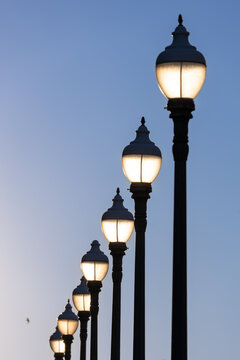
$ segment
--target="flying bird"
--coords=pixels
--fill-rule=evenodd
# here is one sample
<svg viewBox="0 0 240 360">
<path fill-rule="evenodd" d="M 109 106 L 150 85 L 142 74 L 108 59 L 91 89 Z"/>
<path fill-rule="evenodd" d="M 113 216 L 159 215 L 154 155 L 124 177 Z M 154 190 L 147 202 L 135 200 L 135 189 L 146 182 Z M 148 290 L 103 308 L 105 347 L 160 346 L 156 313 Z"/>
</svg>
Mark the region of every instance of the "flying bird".
<svg viewBox="0 0 240 360">
<path fill-rule="evenodd" d="M 30 320 L 27 316 L 26 321 L 28 323 L 30 323 Z"/>
</svg>

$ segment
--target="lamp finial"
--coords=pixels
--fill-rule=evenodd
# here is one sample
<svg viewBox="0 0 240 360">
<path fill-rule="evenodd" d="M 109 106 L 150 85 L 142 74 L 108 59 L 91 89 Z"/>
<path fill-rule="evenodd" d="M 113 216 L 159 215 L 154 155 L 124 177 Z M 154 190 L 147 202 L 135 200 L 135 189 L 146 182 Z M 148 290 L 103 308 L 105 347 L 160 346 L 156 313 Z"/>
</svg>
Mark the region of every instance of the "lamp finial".
<svg viewBox="0 0 240 360">
<path fill-rule="evenodd" d="M 116 191 L 117 195 L 121 194 L 120 193 L 120 191 L 119 186 Z"/>
<path fill-rule="evenodd" d="M 182 15 L 180 14 L 179 13 L 178 19 L 179 25 L 182 25 L 183 21 Z"/>
<path fill-rule="evenodd" d="M 141 124 L 144 125 L 145 124 L 145 120 L 144 115 L 141 119 Z"/>
</svg>

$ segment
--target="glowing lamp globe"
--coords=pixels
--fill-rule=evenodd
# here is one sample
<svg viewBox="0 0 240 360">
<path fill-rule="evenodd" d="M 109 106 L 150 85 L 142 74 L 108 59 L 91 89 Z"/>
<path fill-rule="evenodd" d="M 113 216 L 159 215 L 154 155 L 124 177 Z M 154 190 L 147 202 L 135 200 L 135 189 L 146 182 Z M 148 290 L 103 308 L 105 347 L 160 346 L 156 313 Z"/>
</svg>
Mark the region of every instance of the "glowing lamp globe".
<svg viewBox="0 0 240 360">
<path fill-rule="evenodd" d="M 172 34 L 173 38 L 172 44 L 166 47 L 164 51 L 160 53 L 156 61 L 156 75 L 159 87 L 162 92 L 168 99 L 185 98 L 194 99 L 201 89 L 204 83 L 206 75 L 206 62 L 204 56 L 193 46 L 189 43 L 188 39 L 189 33 L 182 24 L 183 20 L 180 14 L 178 19 L 179 23 L 175 30 Z"/>
<path fill-rule="evenodd" d="M 90 311 L 91 300 L 91 296 L 88 289 L 86 280 L 84 276 L 81 279 L 81 283 L 73 290 L 72 297 L 75 308 L 80 312 L 86 311 Z"/>
<path fill-rule="evenodd" d="M 74 314 L 72 310 L 72 306 L 70 304 L 69 299 L 68 302 L 63 313 L 59 315 L 58 320 L 58 328 L 62 335 L 73 335 L 77 329 L 78 325 L 78 317 Z"/>
<path fill-rule="evenodd" d="M 109 265 L 109 262 L 107 257 L 100 249 L 100 245 L 98 241 L 94 240 L 91 245 L 91 249 L 82 257 L 81 266 L 81 267 L 83 274 L 87 281 L 102 281 L 105 277 L 107 273 Z"/>
<path fill-rule="evenodd" d="M 65 344 L 63 340 L 62 339 L 62 335 L 58 328 L 59 327 L 56 327 L 56 331 L 52 334 L 49 340 L 50 346 L 53 352 L 58 354 L 62 353 L 61 354 L 65 353 Z"/>
<path fill-rule="evenodd" d="M 101 224 L 104 235 L 109 242 L 112 243 L 120 242 L 125 243 L 129 240 L 134 228 L 134 220 L 133 216 L 123 205 L 123 200 L 120 194 L 119 188 L 117 188 L 117 193 L 113 200 L 113 204 L 111 208 L 110 208 L 103 214 Z"/>
<path fill-rule="evenodd" d="M 131 183 L 152 183 L 157 176 L 160 170 L 161 166 L 162 158 L 160 149 L 149 139 L 149 133 L 150 133 L 145 125 L 145 120 L 143 116 L 141 120 L 141 125 L 136 132 L 137 134 L 135 140 L 125 147 L 122 154 L 122 162 L 123 170 L 125 175 Z"/>
</svg>

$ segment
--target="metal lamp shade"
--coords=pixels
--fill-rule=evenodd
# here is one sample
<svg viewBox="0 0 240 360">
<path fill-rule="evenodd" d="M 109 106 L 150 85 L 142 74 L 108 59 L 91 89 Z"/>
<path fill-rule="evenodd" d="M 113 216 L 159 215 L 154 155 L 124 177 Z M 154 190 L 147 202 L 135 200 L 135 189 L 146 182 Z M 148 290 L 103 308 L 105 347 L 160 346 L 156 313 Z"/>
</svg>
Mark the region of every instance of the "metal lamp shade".
<svg viewBox="0 0 240 360">
<path fill-rule="evenodd" d="M 126 243 L 129 239 L 133 231 L 134 227 L 134 220 L 133 216 L 123 205 L 123 200 L 120 194 L 119 187 L 117 190 L 117 194 L 114 198 L 112 207 L 110 208 L 103 214 L 101 224 L 104 235 L 108 241 L 112 243 L 119 242 Z"/>
<path fill-rule="evenodd" d="M 145 125 L 145 119 L 143 118 L 141 119 L 142 124 L 137 131 L 137 135 L 135 140 L 130 143 L 123 151 L 122 158 L 122 162 L 123 170 L 125 175 L 131 183 L 152 183 L 155 179 L 160 171 L 162 159 L 161 152 L 159 148 L 149 139 L 149 132 Z"/>
<path fill-rule="evenodd" d="M 69 302 L 68 302 L 67 306 L 66 304 L 65 310 L 58 318 L 58 327 L 60 332 L 64 335 L 73 335 L 77 329 L 78 325 L 78 317 L 72 312 L 72 308 Z"/>
<path fill-rule="evenodd" d="M 56 327 L 56 331 L 54 333 L 50 338 L 49 340 L 50 346 L 53 352 L 56 353 L 65 353 L 65 345 L 63 340 L 62 339 L 62 335 L 59 330 L 58 327 Z"/>
<path fill-rule="evenodd" d="M 187 98 L 194 99 L 201 89 L 204 83 L 206 75 L 206 62 L 204 57 L 196 48 L 189 43 L 188 39 L 189 33 L 182 24 L 182 18 L 180 14 L 179 19 L 179 24 L 173 33 L 173 41 L 171 45 L 165 48 L 165 50 L 158 57 L 156 63 L 156 75 L 159 87 L 162 92 L 168 99 L 177 98 Z"/>
<path fill-rule="evenodd" d="M 83 257 L 81 263 L 81 267 L 83 274 L 87 281 L 102 281 L 105 277 L 108 271 L 109 263 L 107 256 L 101 251 L 99 247 L 100 245 L 98 241 L 94 240 L 91 245 L 91 250 L 86 253 Z"/>
<path fill-rule="evenodd" d="M 85 277 L 84 276 L 81 278 L 81 282 L 80 285 L 73 290 L 73 292 L 72 297 L 75 308 L 80 312 L 85 311 L 90 311 L 91 300 L 91 296 L 90 294 L 87 286 Z"/>
</svg>

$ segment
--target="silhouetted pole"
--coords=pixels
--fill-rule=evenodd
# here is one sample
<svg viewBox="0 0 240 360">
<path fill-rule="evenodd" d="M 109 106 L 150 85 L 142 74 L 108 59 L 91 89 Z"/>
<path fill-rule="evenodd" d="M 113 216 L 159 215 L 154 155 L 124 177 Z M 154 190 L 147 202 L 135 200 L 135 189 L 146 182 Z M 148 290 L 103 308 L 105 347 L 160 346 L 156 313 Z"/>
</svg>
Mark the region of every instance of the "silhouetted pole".
<svg viewBox="0 0 240 360">
<path fill-rule="evenodd" d="M 191 112 L 195 109 L 193 99 L 169 99 L 167 108 L 170 112 L 170 116 L 173 120 L 174 125 L 173 154 L 175 166 L 174 185 L 174 218 L 173 241 L 173 284 L 172 307 L 172 360 L 187 360 L 187 241 L 186 202 L 186 163 L 189 149 L 188 144 L 188 123 L 192 116 Z"/>
<path fill-rule="evenodd" d="M 112 327 L 111 350 L 111 360 L 120 360 L 120 346 L 121 324 L 121 292 L 122 270 L 122 259 L 125 254 L 127 248 L 126 243 L 116 242 L 109 244 L 109 249 L 113 258 L 112 278 L 113 280 L 113 293 L 112 316 Z"/>
<path fill-rule="evenodd" d="M 150 197 L 149 194 L 152 190 L 151 184 L 147 183 L 132 183 L 130 189 L 133 195 L 132 196 L 135 202 L 135 228 L 136 234 L 135 257 L 135 278 L 134 301 L 134 327 L 133 350 L 133 360 L 145 360 L 145 234 L 147 223 L 146 216 L 147 218 L 147 201 Z"/>
<path fill-rule="evenodd" d="M 65 346 L 65 360 L 70 360 L 71 358 L 71 346 L 73 339 L 73 335 L 62 335 L 62 339 L 64 340 Z"/>
<path fill-rule="evenodd" d="M 86 360 L 86 350 L 87 332 L 87 324 L 90 316 L 90 312 L 88 311 L 80 311 L 79 310 L 78 315 L 80 322 L 80 360 Z"/>
<path fill-rule="evenodd" d="M 90 360 L 97 360 L 98 358 L 98 321 L 99 301 L 99 292 L 101 291 L 102 283 L 101 281 L 88 281 L 88 288 L 91 295 L 91 306 L 90 310 L 91 314 L 91 335 L 90 356 Z"/>
</svg>

